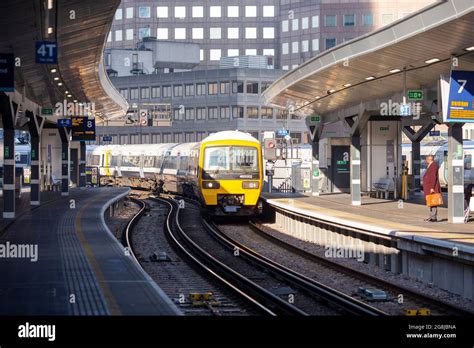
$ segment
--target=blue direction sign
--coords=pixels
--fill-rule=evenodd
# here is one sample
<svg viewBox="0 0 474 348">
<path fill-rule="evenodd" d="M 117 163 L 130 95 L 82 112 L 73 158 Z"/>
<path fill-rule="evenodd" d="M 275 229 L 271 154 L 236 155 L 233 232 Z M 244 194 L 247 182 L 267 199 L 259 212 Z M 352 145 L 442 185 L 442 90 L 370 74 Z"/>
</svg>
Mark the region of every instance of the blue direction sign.
<svg viewBox="0 0 474 348">
<path fill-rule="evenodd" d="M 72 127 L 72 123 L 71 119 L 58 119 L 57 122 L 57 126 L 60 127 Z"/>
<path fill-rule="evenodd" d="M 112 136 L 103 136 L 103 141 L 109 142 L 112 141 Z"/>
<path fill-rule="evenodd" d="M 0 91 L 9 92 L 14 92 L 14 54 L 0 54 Z"/>
<path fill-rule="evenodd" d="M 429 136 L 440 136 L 440 131 L 436 131 L 435 129 L 435 131 L 431 131 L 429 132 Z"/>
<path fill-rule="evenodd" d="M 411 114 L 411 108 L 410 104 L 400 104 L 400 116 L 410 116 Z"/>
<path fill-rule="evenodd" d="M 36 44 L 35 56 L 35 60 L 37 64 L 57 64 L 57 55 L 58 51 L 56 42 L 42 41 L 37 41 Z"/>
<path fill-rule="evenodd" d="M 276 135 L 282 137 L 284 137 L 288 135 L 289 133 L 289 131 L 284 129 L 279 129 L 278 131 L 277 129 Z"/>
<path fill-rule="evenodd" d="M 452 71 L 449 86 L 449 95 L 446 122 L 474 122 L 474 71 Z"/>
</svg>

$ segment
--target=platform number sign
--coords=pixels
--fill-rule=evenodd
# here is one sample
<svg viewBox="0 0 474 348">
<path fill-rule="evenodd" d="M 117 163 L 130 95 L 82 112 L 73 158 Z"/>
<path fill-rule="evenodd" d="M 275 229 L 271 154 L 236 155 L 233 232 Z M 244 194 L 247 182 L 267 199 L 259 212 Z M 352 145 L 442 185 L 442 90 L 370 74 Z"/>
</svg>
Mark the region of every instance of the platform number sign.
<svg viewBox="0 0 474 348">
<path fill-rule="evenodd" d="M 89 140 L 93 141 L 96 137 L 95 130 L 95 119 L 90 119 L 86 117 L 72 117 L 72 140 L 77 141 L 85 141 Z"/>
<path fill-rule="evenodd" d="M 452 71 L 451 74 L 449 86 L 449 95 L 447 111 L 447 122 L 474 122 L 474 71 Z"/>
<path fill-rule="evenodd" d="M 35 56 L 35 60 L 37 64 L 57 64 L 57 57 L 58 51 L 56 42 L 42 41 L 37 41 L 36 44 Z"/>
</svg>

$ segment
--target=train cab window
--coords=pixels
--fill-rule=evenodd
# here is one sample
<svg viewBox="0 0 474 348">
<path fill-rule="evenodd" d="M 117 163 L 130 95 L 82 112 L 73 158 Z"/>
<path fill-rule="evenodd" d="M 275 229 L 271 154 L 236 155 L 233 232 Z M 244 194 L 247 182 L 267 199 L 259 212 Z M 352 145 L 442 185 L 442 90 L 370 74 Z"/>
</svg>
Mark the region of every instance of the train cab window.
<svg viewBox="0 0 474 348">
<path fill-rule="evenodd" d="M 258 156 L 256 148 L 246 147 L 232 147 L 232 154 L 231 158 L 232 162 L 232 168 L 234 171 L 253 172 L 258 171 Z"/>
<path fill-rule="evenodd" d="M 144 156 L 143 163 L 143 167 L 146 168 L 152 168 L 154 165 L 155 156 Z"/>
<path fill-rule="evenodd" d="M 210 147 L 205 149 L 204 162 L 204 169 L 208 171 L 213 171 L 230 170 L 229 155 L 230 147 Z"/>
</svg>

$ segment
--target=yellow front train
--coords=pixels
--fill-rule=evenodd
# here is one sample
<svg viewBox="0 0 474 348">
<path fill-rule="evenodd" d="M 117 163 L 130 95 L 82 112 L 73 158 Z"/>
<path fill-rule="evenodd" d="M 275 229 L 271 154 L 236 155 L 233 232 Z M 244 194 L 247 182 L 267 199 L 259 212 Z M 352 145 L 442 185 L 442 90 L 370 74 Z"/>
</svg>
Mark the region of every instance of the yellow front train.
<svg viewBox="0 0 474 348">
<path fill-rule="evenodd" d="M 253 138 L 250 134 L 236 131 L 226 131 L 213 134 L 203 140 L 200 145 L 199 158 L 199 184 L 201 197 L 205 206 L 214 215 L 253 215 L 259 213 L 259 199 L 263 183 L 262 154 L 261 146 L 257 139 Z"/>
</svg>

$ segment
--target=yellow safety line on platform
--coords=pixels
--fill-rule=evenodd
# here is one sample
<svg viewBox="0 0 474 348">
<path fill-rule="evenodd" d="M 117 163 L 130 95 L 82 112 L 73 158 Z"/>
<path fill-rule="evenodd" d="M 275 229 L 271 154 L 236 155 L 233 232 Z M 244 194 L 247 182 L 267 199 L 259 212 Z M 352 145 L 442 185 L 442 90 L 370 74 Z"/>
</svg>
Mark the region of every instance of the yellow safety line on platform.
<svg viewBox="0 0 474 348">
<path fill-rule="evenodd" d="M 84 210 L 99 198 L 96 198 L 91 201 L 85 204 L 79 211 L 76 217 L 75 222 L 75 228 L 80 242 L 85 252 L 87 258 L 98 281 L 98 284 L 106 300 L 109 311 L 112 315 L 120 315 L 122 314 L 114 296 L 110 288 L 107 283 L 98 263 L 94 255 L 91 247 L 87 241 L 81 227 L 81 220 Z"/>
</svg>

